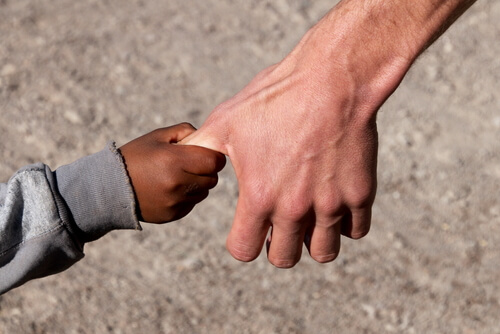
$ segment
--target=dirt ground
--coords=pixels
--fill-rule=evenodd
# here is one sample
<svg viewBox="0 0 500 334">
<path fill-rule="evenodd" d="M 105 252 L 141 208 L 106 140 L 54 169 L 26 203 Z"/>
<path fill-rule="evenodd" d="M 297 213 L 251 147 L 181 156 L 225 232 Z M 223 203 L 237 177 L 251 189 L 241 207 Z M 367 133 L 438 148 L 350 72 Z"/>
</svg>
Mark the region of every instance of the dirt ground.
<svg viewBox="0 0 500 334">
<path fill-rule="evenodd" d="M 370 235 L 358 241 L 344 239 L 340 257 L 329 265 L 316 264 L 306 253 L 299 264 L 291 270 L 277 270 L 266 261 L 265 254 L 250 264 L 237 263 L 225 250 L 225 239 L 231 224 L 238 193 L 237 182 L 229 164 L 221 174 L 218 188 L 184 220 L 162 226 L 144 225 L 144 231 L 116 231 L 86 246 L 86 257 L 64 273 L 31 282 L 0 297 L 0 333 L 287 333 L 500 333 L 500 49 L 500 1 L 481 0 L 418 60 L 396 93 L 386 102 L 379 115 L 379 185 Z M 282 58 L 335 1 L 278 0 L 148 1 L 0 0 L 0 180 L 4 183 L 18 167 L 41 160 L 54 168 L 101 149 L 110 138 L 121 144 L 155 128 L 187 120 L 199 127 L 213 107 L 239 91 L 258 71 Z"/>
</svg>

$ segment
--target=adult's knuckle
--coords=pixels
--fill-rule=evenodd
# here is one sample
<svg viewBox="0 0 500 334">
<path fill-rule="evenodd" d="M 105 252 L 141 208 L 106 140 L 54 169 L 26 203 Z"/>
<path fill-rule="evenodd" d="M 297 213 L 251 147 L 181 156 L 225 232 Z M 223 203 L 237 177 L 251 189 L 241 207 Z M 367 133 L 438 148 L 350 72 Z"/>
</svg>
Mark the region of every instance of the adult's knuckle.
<svg viewBox="0 0 500 334">
<path fill-rule="evenodd" d="M 315 202 L 315 210 L 318 215 L 329 217 L 338 215 L 339 212 L 342 208 L 342 203 L 339 197 L 334 194 L 328 195 L 329 194 L 318 197 Z"/>
<path fill-rule="evenodd" d="M 247 196 L 246 200 L 247 200 L 251 207 L 257 208 L 260 212 L 270 212 L 274 209 L 275 199 L 274 191 L 267 187 L 263 183 L 259 182 L 252 182 L 247 186 L 246 191 Z"/>
<path fill-rule="evenodd" d="M 355 186 L 348 190 L 345 199 L 347 205 L 351 208 L 359 209 L 367 207 L 373 205 L 374 195 L 374 188 L 368 184 L 362 183 Z"/>
<path fill-rule="evenodd" d="M 304 200 L 303 196 L 294 196 L 283 201 L 279 207 L 279 211 L 276 215 L 285 220 L 294 222 L 302 220 L 306 216 L 309 211 L 311 207 L 309 203 L 305 200 Z"/>
</svg>

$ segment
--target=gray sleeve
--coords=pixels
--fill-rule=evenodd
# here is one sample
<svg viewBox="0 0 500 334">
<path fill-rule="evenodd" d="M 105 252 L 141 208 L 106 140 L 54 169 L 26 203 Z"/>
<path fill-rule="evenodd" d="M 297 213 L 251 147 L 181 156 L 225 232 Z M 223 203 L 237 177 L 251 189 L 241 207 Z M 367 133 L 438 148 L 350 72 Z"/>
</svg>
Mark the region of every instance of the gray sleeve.
<svg viewBox="0 0 500 334">
<path fill-rule="evenodd" d="M 116 148 L 114 143 L 109 143 L 105 149 L 97 153 L 80 159 L 71 164 L 60 167 L 55 172 L 57 187 L 71 213 L 77 232 L 80 241 L 85 242 L 96 240 L 111 230 L 120 229 L 141 229 L 136 213 L 136 205 L 135 196 L 121 155 Z"/>
<path fill-rule="evenodd" d="M 121 156 L 115 147 L 111 142 L 104 150 L 60 168 L 53 172 L 46 166 L 40 163 L 24 167 L 15 173 L 8 182 L 0 185 L 0 294 L 20 285 L 29 280 L 50 275 L 65 270 L 84 256 L 83 251 L 84 243 L 95 240 L 113 229 L 141 229 L 135 211 L 134 194 Z"/>
</svg>

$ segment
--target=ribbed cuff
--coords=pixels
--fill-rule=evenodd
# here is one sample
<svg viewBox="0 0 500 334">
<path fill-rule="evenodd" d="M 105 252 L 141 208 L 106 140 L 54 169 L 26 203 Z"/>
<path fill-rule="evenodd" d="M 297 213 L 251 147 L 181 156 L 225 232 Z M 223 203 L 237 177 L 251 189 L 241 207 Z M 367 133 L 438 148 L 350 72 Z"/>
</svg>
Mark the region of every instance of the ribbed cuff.
<svg viewBox="0 0 500 334">
<path fill-rule="evenodd" d="M 97 153 L 80 159 L 68 165 L 62 166 L 55 171 L 58 189 L 72 215 L 74 222 L 79 230 L 83 243 L 98 239 L 108 232 L 117 229 L 131 229 L 142 230 L 136 214 L 136 204 L 133 189 L 124 164 L 123 158 L 117 149 L 114 142 L 110 142 L 105 149 Z"/>
</svg>

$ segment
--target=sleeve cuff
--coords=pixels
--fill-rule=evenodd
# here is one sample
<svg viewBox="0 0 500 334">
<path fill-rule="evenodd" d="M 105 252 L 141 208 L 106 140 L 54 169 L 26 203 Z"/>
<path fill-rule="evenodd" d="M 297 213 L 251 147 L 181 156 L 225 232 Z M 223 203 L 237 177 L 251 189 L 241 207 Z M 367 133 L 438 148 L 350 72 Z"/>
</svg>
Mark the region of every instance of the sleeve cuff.
<svg viewBox="0 0 500 334">
<path fill-rule="evenodd" d="M 134 192 L 121 155 L 114 142 L 110 142 L 105 149 L 97 153 L 80 159 L 70 164 L 62 166 L 55 171 L 57 186 L 59 191 L 71 213 L 74 222 L 80 233 L 83 242 L 89 242 L 98 239 L 108 232 L 117 229 L 129 229 L 142 230 L 136 212 L 136 204 Z"/>
</svg>

